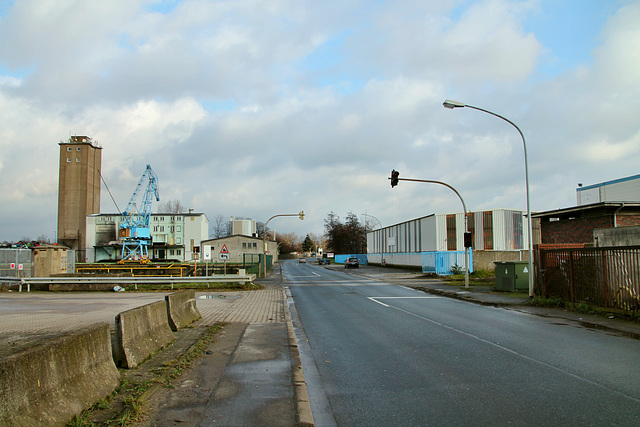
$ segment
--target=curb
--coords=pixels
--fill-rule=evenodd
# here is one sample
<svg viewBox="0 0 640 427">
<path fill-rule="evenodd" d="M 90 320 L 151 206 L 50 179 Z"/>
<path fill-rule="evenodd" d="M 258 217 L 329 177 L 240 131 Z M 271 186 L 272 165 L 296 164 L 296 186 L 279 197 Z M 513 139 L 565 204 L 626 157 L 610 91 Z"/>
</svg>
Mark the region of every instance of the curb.
<svg viewBox="0 0 640 427">
<path fill-rule="evenodd" d="M 309 400 L 304 374 L 302 367 L 293 325 L 290 313 L 287 304 L 286 288 L 283 285 L 282 290 L 285 307 L 285 318 L 287 325 L 290 351 L 291 355 L 291 363 L 296 406 L 297 422 L 297 426 L 315 426 L 314 421 Z"/>
</svg>

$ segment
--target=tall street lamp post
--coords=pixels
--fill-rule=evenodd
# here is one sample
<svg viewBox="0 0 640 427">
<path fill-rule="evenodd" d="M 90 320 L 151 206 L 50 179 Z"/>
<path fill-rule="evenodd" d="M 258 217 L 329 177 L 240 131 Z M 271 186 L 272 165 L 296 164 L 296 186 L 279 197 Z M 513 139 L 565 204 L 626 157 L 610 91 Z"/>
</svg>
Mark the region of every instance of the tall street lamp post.
<svg viewBox="0 0 640 427">
<path fill-rule="evenodd" d="M 459 198 L 463 205 L 465 230 L 464 234 L 465 260 L 465 288 L 469 289 L 469 248 L 471 245 L 470 239 L 467 238 L 468 233 L 468 216 L 465 202 L 457 190 L 449 184 L 440 181 L 430 180 L 426 180 L 403 178 L 399 178 L 399 172 L 393 169 L 390 178 L 392 187 L 398 184 L 399 180 L 416 182 L 433 183 L 443 185 L 454 191 Z"/>
<path fill-rule="evenodd" d="M 528 166 L 528 162 L 526 144 L 524 134 L 518 126 L 510 120 L 502 116 L 491 111 L 459 102 L 450 100 L 445 100 L 443 104 L 444 107 L 450 109 L 466 107 L 484 112 L 499 118 L 507 122 L 517 129 L 522 139 L 524 151 L 525 171 L 526 193 L 528 228 L 528 242 L 529 264 L 529 297 L 534 297 L 534 282 L 533 259 L 532 226 L 530 203 L 529 179 Z"/>
<path fill-rule="evenodd" d="M 370 217 L 377 221 L 380 227 L 380 229 L 382 233 L 382 241 L 381 260 L 381 266 L 384 267 L 385 263 L 384 263 L 385 233 L 381 223 L 375 216 L 366 213 L 362 215 L 364 215 L 366 220 L 366 217 Z"/>
<path fill-rule="evenodd" d="M 300 211 L 299 213 L 295 214 L 280 214 L 270 217 L 267 221 L 264 226 L 263 235 L 263 252 L 262 269 L 262 273 L 261 277 L 266 277 L 266 254 L 267 250 L 266 235 L 267 226 L 269 222 L 273 219 L 277 217 L 290 216 L 299 216 L 300 220 L 304 220 L 304 215 L 305 217 L 304 211 Z"/>
</svg>

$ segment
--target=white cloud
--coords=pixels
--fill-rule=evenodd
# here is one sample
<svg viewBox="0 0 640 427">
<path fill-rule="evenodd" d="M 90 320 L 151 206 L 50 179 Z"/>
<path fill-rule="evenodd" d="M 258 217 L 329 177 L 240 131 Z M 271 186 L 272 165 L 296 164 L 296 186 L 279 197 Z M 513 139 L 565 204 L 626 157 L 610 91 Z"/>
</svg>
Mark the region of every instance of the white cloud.
<svg viewBox="0 0 640 427">
<path fill-rule="evenodd" d="M 262 222 L 275 213 L 305 210 L 307 219 L 274 223 L 276 230 L 322 234 L 325 215 L 332 210 L 344 218 L 347 212 L 374 214 L 385 225 L 436 212 L 459 211 L 459 200 L 446 188 L 404 182 L 392 190 L 386 178 L 394 167 L 405 177 L 442 180 L 458 188 L 470 208 L 524 207 L 524 168 L 522 142 L 515 129 L 503 121 L 472 109 L 444 110 L 442 100 L 455 98 L 504 115 L 519 125 L 527 136 L 533 209 L 542 210 L 574 204 L 576 182 L 593 183 L 638 173 L 640 127 L 636 112 L 640 112 L 638 2 L 631 2 L 613 14 L 600 33 L 599 46 L 592 46 L 594 65 L 569 68 L 566 74 L 551 78 L 534 74 L 546 49 L 534 33 L 526 33 L 521 22 L 545 3 L 500 0 L 388 2 L 213 1 L 185 0 L 166 13 L 148 12 L 154 2 L 122 0 L 107 2 L 18 0 L 0 22 L 0 37 L 13 43 L 0 43 L 0 213 L 5 220 L 0 240 L 39 235 L 43 229 L 52 237 L 56 219 L 58 141 L 72 134 L 87 134 L 102 143 L 104 177 L 122 209 L 148 162 L 157 171 L 163 201 L 177 199 L 212 219 L 218 214 L 252 217 Z M 103 187 L 102 211 L 116 211 Z"/>
</svg>

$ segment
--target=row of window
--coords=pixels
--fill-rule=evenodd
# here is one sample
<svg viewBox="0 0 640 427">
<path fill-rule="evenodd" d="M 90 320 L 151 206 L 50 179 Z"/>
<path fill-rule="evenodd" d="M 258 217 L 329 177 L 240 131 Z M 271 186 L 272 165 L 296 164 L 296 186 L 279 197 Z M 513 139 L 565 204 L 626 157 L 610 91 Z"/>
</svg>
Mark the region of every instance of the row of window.
<svg viewBox="0 0 640 427">
<path fill-rule="evenodd" d="M 67 159 L 67 163 L 71 163 L 72 159 L 71 161 L 71 158 L 67 158 L 66 161 Z M 76 158 L 76 162 L 79 163 L 81 161 L 80 158 Z"/>
<path fill-rule="evenodd" d="M 243 242 L 242 244 L 242 248 L 244 249 L 249 248 L 257 248 L 257 243 L 255 242 Z"/>
<path fill-rule="evenodd" d="M 67 147 L 67 151 L 69 152 L 72 151 L 72 147 L 68 146 L 70 147 Z M 79 147 L 76 147 L 76 151 L 79 151 L 77 152 L 81 151 L 81 147 L 77 146 Z"/>
<path fill-rule="evenodd" d="M 169 216 L 169 221 L 181 221 L 183 217 L 179 216 L 175 216 L 177 217 L 172 216 L 170 218 Z M 155 221 L 161 221 L 159 222 L 165 221 L 165 217 L 163 216 L 154 216 L 153 219 Z"/>
<path fill-rule="evenodd" d="M 168 228 L 170 233 L 179 232 L 181 232 L 181 226 L 169 226 Z M 153 232 L 164 232 L 165 230 L 165 226 L 154 226 Z"/>
</svg>

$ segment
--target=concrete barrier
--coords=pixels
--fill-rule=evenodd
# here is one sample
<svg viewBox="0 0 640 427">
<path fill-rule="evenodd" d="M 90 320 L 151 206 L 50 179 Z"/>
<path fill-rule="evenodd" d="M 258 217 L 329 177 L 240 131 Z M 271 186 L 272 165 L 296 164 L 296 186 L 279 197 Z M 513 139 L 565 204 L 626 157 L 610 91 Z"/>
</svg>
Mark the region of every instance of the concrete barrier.
<svg viewBox="0 0 640 427">
<path fill-rule="evenodd" d="M 169 323 L 170 327 L 174 332 L 186 326 L 201 318 L 201 314 L 196 305 L 195 290 L 185 290 L 179 292 L 173 293 L 165 296 Z"/>
<path fill-rule="evenodd" d="M 175 338 L 169 325 L 166 305 L 166 301 L 158 301 L 120 313 L 116 316 L 115 325 L 114 358 L 117 366 L 125 368 L 134 368 L 154 353 L 171 343 Z"/>
<path fill-rule="evenodd" d="M 0 426 L 39 426 L 44 425 L 63 426 L 75 416 L 107 396 L 119 385 L 120 376 L 113 360 L 109 324 L 101 323 L 79 331 L 55 337 L 20 352 L 0 359 Z"/>
</svg>

